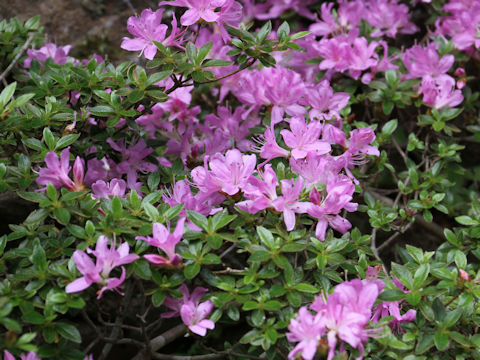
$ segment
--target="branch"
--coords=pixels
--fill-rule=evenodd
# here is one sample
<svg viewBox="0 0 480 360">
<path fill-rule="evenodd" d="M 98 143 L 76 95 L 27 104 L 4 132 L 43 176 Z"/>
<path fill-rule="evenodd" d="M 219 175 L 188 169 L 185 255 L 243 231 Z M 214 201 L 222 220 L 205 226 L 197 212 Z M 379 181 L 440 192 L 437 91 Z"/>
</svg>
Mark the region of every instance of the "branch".
<svg viewBox="0 0 480 360">
<path fill-rule="evenodd" d="M 17 54 L 9 65 L 5 70 L 0 76 L 0 81 L 4 81 L 6 79 L 5 78 L 18 61 L 33 40 L 35 33 L 31 33 L 22 47 L 18 54 Z"/>
<path fill-rule="evenodd" d="M 415 223 L 416 223 L 424 228 L 429 231 L 433 233 L 443 241 L 445 238 L 442 227 L 433 222 L 427 222 L 420 214 L 414 215 Z M 370 189 L 366 190 L 377 200 L 384 202 L 388 206 L 392 207 L 395 202 L 391 199 L 375 192 Z"/>
<path fill-rule="evenodd" d="M 158 336 L 150 340 L 151 351 L 154 352 L 160 349 L 169 343 L 173 341 L 179 337 L 184 335 L 187 329 L 185 325 L 182 323 Z M 141 351 L 131 360 L 143 360 L 144 358 L 143 351 Z M 172 360 L 172 357 L 168 358 Z M 153 357 L 155 358 L 154 353 Z"/>
</svg>

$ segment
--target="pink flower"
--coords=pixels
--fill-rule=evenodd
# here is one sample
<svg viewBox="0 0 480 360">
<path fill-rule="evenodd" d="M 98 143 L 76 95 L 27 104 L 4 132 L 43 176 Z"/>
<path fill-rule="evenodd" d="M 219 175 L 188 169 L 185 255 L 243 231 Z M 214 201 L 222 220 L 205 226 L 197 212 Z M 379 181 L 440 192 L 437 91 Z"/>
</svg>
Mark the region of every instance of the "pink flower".
<svg viewBox="0 0 480 360">
<path fill-rule="evenodd" d="M 163 312 L 162 317 L 169 318 L 177 316 L 181 316 L 183 323 L 193 332 L 201 336 L 205 336 L 207 329 L 214 329 L 215 325 L 213 321 L 205 319 L 213 309 L 214 305 L 210 300 L 200 303 L 201 298 L 206 294 L 207 289 L 200 287 L 195 288 L 191 295 L 186 285 L 182 284 L 179 289 L 184 294 L 183 298 L 175 299 L 168 296 L 165 298 L 164 305 L 173 310 L 172 312 L 164 313 Z"/>
<path fill-rule="evenodd" d="M 66 56 L 70 50 L 72 46 L 70 45 L 58 47 L 52 43 L 48 43 L 41 48 L 37 50 L 33 49 L 28 49 L 27 52 L 28 57 L 24 62 L 24 68 L 30 68 L 31 62 L 34 59 L 40 62 L 45 62 L 49 58 L 51 58 L 55 64 L 64 65 L 69 60 L 74 58 Z"/>
<path fill-rule="evenodd" d="M 112 148 L 122 154 L 122 161 L 117 166 L 117 171 L 121 174 L 127 174 L 127 188 L 134 189 L 140 194 L 139 186 L 140 188 L 141 183 L 137 183 L 137 173 L 138 171 L 146 173 L 150 173 L 156 170 L 158 167 L 150 162 L 142 160 L 154 151 L 152 148 L 146 148 L 146 142 L 142 139 L 138 140 L 136 143 L 132 142 L 128 148 L 126 147 L 125 138 L 120 139 L 118 142 L 114 142 L 110 137 L 107 142 Z"/>
<path fill-rule="evenodd" d="M 151 264 L 158 266 L 177 266 L 181 261 L 181 256 L 175 253 L 175 246 L 181 239 L 183 235 L 184 229 L 185 218 L 181 218 L 177 223 L 176 227 L 173 233 L 170 233 L 170 229 L 159 223 L 153 223 L 153 237 L 136 236 L 136 240 L 143 240 L 151 245 L 161 249 L 166 254 L 168 258 L 153 254 L 143 255 Z"/>
<path fill-rule="evenodd" d="M 398 32 L 404 34 L 412 34 L 420 30 L 414 24 L 408 21 L 409 10 L 408 6 L 401 4 L 397 4 L 397 0 L 370 0 L 366 3 L 368 8 L 365 12 L 367 22 L 373 27 L 377 29 L 372 32 L 371 36 L 378 37 L 385 35 L 391 38 L 395 38 L 397 33 Z"/>
<path fill-rule="evenodd" d="M 261 157 L 267 160 L 259 166 L 261 166 L 272 159 L 279 157 L 285 157 L 285 158 L 289 156 L 289 152 L 285 149 L 281 148 L 276 141 L 274 127 L 273 129 L 273 124 L 267 128 L 263 136 L 259 136 L 259 137 L 256 141 L 259 145 L 252 148 L 252 150 L 259 153 L 260 157 Z"/>
<path fill-rule="evenodd" d="M 32 351 L 31 351 L 27 353 L 29 354 L 21 354 L 20 357 L 21 360 L 40 360 L 42 359 L 38 356 Z M 6 350 L 4 350 L 4 360 L 15 360 L 15 358 L 11 353 Z"/>
<path fill-rule="evenodd" d="M 152 41 L 156 41 L 166 46 L 179 46 L 178 42 L 174 41 L 177 36 L 178 38 L 175 15 L 173 16 L 172 29 L 170 36 L 166 39 L 166 33 L 168 29 L 167 25 L 161 23 L 164 9 L 160 9 L 154 12 L 150 9 L 146 9 L 141 12 L 140 18 L 134 17 L 130 17 L 127 22 L 127 30 L 136 37 L 132 38 L 124 37 L 120 48 L 130 51 L 141 51 L 140 55 L 144 54 L 147 59 L 152 60 L 157 52 L 157 48 Z"/>
<path fill-rule="evenodd" d="M 219 14 L 213 11 L 217 8 L 221 7 L 225 4 L 227 0 L 174 0 L 172 1 L 163 1 L 159 2 L 159 6 L 167 5 L 174 6 L 185 7 L 189 8 L 182 16 L 180 20 L 181 24 L 185 26 L 189 26 L 195 24 L 198 20 L 202 19 L 208 22 L 214 22 L 218 20 Z"/>
<path fill-rule="evenodd" d="M 305 103 L 311 107 L 310 116 L 313 120 L 315 118 L 319 120 L 329 120 L 333 118 L 341 118 L 339 112 L 341 110 L 348 104 L 350 97 L 349 93 L 341 92 L 334 93 L 327 79 L 314 86 L 309 86 L 305 94 Z"/>
<path fill-rule="evenodd" d="M 441 75 L 434 78 L 426 75 L 423 79 L 419 92 L 423 94 L 423 102 L 427 105 L 429 105 L 436 109 L 439 109 L 446 106 L 452 108 L 462 103 L 463 97 L 461 90 L 455 90 L 455 80 L 448 75 Z"/>
<path fill-rule="evenodd" d="M 299 74 L 292 70 L 282 67 L 278 67 L 276 68 L 267 68 L 263 69 L 267 85 L 265 88 L 265 98 L 273 105 L 271 113 L 271 123 L 276 124 L 282 121 L 285 112 L 290 116 L 305 114 L 305 108 L 299 104 L 300 99 L 305 95 L 305 85 Z"/>
<path fill-rule="evenodd" d="M 310 193 L 310 205 L 307 211 L 309 215 L 318 219 L 316 230 L 316 237 L 322 241 L 325 241 L 325 234 L 328 225 L 339 232 L 344 233 L 351 228 L 350 222 L 338 214 L 343 210 L 355 211 L 359 205 L 351 202 L 355 187 L 353 183 L 347 177 L 343 175 L 343 177 L 329 183 L 326 189 L 327 194 L 324 198 L 314 187 Z"/>
<path fill-rule="evenodd" d="M 61 153 L 60 160 L 58 156 L 54 151 L 47 153 L 45 157 L 46 168 L 41 168 L 39 171 L 39 175 L 36 179 L 36 183 L 40 185 L 46 185 L 50 182 L 56 189 L 64 187 L 71 191 L 85 191 L 85 185 L 83 181 L 84 175 L 84 160 L 77 156 L 73 168 L 73 172 L 74 180 L 72 181 L 69 176 L 70 169 L 71 171 L 69 156 L 69 148 L 65 148 Z M 46 190 L 45 186 L 42 190 Z"/>
<path fill-rule="evenodd" d="M 309 152 L 314 152 L 320 155 L 330 152 L 331 146 L 326 142 L 319 140 L 322 128 L 322 126 L 320 122 L 314 120 L 307 124 L 305 122 L 305 118 L 298 116 L 296 116 L 290 119 L 290 127 L 291 131 L 287 130 L 283 130 L 280 132 L 287 146 L 292 148 L 291 154 L 294 159 L 301 159 L 306 157 Z"/>
<path fill-rule="evenodd" d="M 329 351 L 327 359 L 330 360 L 334 358 L 336 346 L 339 340 L 347 343 L 360 351 L 361 355 L 360 360 L 363 356 L 363 343 L 368 341 L 369 332 L 366 328 L 372 313 L 372 307 L 379 294 L 376 284 L 365 283 L 357 279 L 337 285 L 333 293 L 329 295 L 327 301 L 318 296 L 310 307 L 313 310 L 317 311 L 321 318 L 322 323 L 326 328 Z"/>
<path fill-rule="evenodd" d="M 435 77 L 444 74 L 446 74 L 453 64 L 455 59 L 453 55 L 449 54 L 445 55 L 440 59 L 437 50 L 437 45 L 434 43 L 430 43 L 424 48 L 418 45 L 415 45 L 404 52 L 402 59 L 408 71 L 407 79 L 414 78 L 418 78 L 428 76 Z"/>
<path fill-rule="evenodd" d="M 302 358 L 306 360 L 312 360 L 314 357 L 319 343 L 322 337 L 325 333 L 325 325 L 323 320 L 322 322 L 321 314 L 311 315 L 306 307 L 301 307 L 296 318 L 292 318 L 288 327 L 289 331 L 286 335 L 289 342 L 299 342 L 295 347 L 288 355 L 288 359 L 295 359 L 297 354 L 301 353 Z"/>
<path fill-rule="evenodd" d="M 181 306 L 180 312 L 181 318 L 185 325 L 194 333 L 201 336 L 205 336 L 208 329 L 212 330 L 216 326 L 212 320 L 205 319 L 211 312 L 214 307 L 214 303 L 209 300 L 199 304 L 196 304 L 190 301 Z"/>
<path fill-rule="evenodd" d="M 295 183 L 290 179 L 281 180 L 281 184 L 282 196 L 276 198 L 272 203 L 272 204 L 277 211 L 283 212 L 283 216 L 287 231 L 293 230 L 295 226 L 295 213 L 306 213 L 310 203 L 299 201 L 299 198 L 304 188 L 304 178 L 298 177 Z"/>
<path fill-rule="evenodd" d="M 118 292 L 117 287 L 121 285 L 125 278 L 125 268 L 122 266 L 122 273 L 120 278 L 110 278 L 110 272 L 116 267 L 133 262 L 140 257 L 135 254 L 129 254 L 129 246 L 127 242 L 121 244 L 117 249 L 114 240 L 109 249 L 108 244 L 109 239 L 105 236 L 100 236 L 97 241 L 96 247 L 93 251 L 88 247 L 86 253 L 80 250 L 76 250 L 73 255 L 74 262 L 83 277 L 79 278 L 67 285 L 66 290 L 67 293 L 79 292 L 84 290 L 94 283 L 98 283 L 103 286 L 98 292 L 98 299 L 101 298 L 104 291 L 112 288 Z M 95 265 L 87 253 L 93 254 L 96 258 Z"/>
<path fill-rule="evenodd" d="M 277 198 L 276 189 L 278 185 L 276 174 L 273 170 L 271 165 L 267 164 L 264 168 L 263 172 L 258 171 L 258 172 L 262 179 L 252 176 L 249 179 L 244 188 L 244 195 L 248 200 L 240 202 L 236 204 L 241 210 L 251 213 L 256 213 L 269 207 L 273 207 L 273 201 Z"/>
<path fill-rule="evenodd" d="M 112 179 L 108 185 L 105 181 L 101 180 L 96 181 L 91 187 L 92 189 L 92 199 L 104 198 L 108 199 L 111 196 L 125 197 L 126 186 L 126 182 L 121 179 Z"/>
<path fill-rule="evenodd" d="M 210 194 L 217 191 L 223 192 L 229 195 L 235 195 L 244 187 L 248 179 L 255 169 L 256 163 L 256 155 L 243 155 L 238 149 L 233 149 L 227 151 L 225 156 L 219 153 L 214 155 L 209 162 L 210 172 L 206 166 L 193 169 L 191 174 L 194 182 L 200 189 L 203 193 Z"/>
</svg>

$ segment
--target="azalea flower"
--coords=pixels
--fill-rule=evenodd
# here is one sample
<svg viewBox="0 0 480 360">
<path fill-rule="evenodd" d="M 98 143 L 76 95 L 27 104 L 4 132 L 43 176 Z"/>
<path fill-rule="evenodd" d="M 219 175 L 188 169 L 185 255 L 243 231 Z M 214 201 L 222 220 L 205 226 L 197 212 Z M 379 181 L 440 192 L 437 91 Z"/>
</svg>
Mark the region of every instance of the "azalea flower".
<svg viewBox="0 0 480 360">
<path fill-rule="evenodd" d="M 123 243 L 117 249 L 113 240 L 109 249 L 108 244 L 109 239 L 105 236 L 100 236 L 97 241 L 96 248 L 92 251 L 89 247 L 86 252 L 77 249 L 73 255 L 74 262 L 83 277 L 77 279 L 66 286 L 66 292 L 69 293 L 83 291 L 94 283 L 98 283 L 103 286 L 98 292 L 98 299 L 101 298 L 105 290 L 113 289 L 119 292 L 116 288 L 123 283 L 126 275 L 124 266 L 122 266 L 122 273 L 120 278 L 110 278 L 110 272 L 116 267 L 133 262 L 140 257 L 135 254 L 129 254 L 129 246 L 127 242 Z M 97 258 L 95 264 L 87 254 L 92 254 Z"/>
<path fill-rule="evenodd" d="M 213 11 L 217 8 L 221 7 L 225 4 L 227 0 L 174 0 L 172 1 L 163 1 L 159 2 L 158 6 L 168 5 L 172 6 L 187 7 L 188 9 L 182 16 L 180 20 L 181 24 L 185 26 L 189 26 L 195 24 L 198 20 L 202 19 L 208 22 L 216 22 L 219 18 L 219 14 Z"/>
<path fill-rule="evenodd" d="M 173 233 L 170 233 L 170 229 L 159 223 L 153 223 L 153 237 L 148 236 L 146 237 L 137 235 L 136 240 L 143 240 L 151 245 L 161 249 L 167 256 L 167 258 L 159 255 L 153 254 L 144 255 L 148 262 L 157 266 L 177 266 L 181 261 L 181 256 L 175 253 L 175 246 L 181 239 L 183 235 L 184 229 L 185 218 L 181 218 L 177 223 L 176 227 Z"/>
<path fill-rule="evenodd" d="M 124 37 L 120 48 L 130 51 L 141 51 L 140 55 L 144 54 L 144 57 L 152 61 L 158 49 L 152 41 L 156 41 L 166 46 L 180 46 L 180 42 L 176 39 L 179 36 L 177 28 L 176 18 L 173 15 L 172 25 L 172 29 L 169 37 L 165 37 L 169 26 L 162 24 L 162 16 L 165 9 L 160 9 L 154 12 L 150 9 L 146 9 L 141 12 L 140 18 L 136 17 L 130 17 L 127 21 L 127 30 L 136 37 L 132 38 Z"/>
<path fill-rule="evenodd" d="M 191 331 L 200 336 L 205 336 L 207 329 L 213 330 L 215 326 L 213 321 L 206 319 L 213 309 L 214 305 L 210 300 L 200 303 L 201 298 L 206 294 L 207 289 L 200 287 L 196 287 L 191 295 L 186 285 L 182 284 L 179 289 L 184 295 L 182 298 L 176 299 L 167 296 L 164 301 L 164 305 L 173 310 L 173 311 L 160 315 L 165 318 L 169 318 L 177 316 L 181 316 L 183 322 Z"/>
<path fill-rule="evenodd" d="M 56 189 L 64 187 L 71 191 L 85 191 L 84 176 L 84 160 L 77 156 L 73 166 L 73 182 L 69 175 L 71 168 L 69 164 L 70 163 L 69 154 L 70 156 L 69 148 L 65 148 L 61 153 L 60 160 L 58 156 L 54 151 L 47 153 L 45 157 L 46 168 L 41 168 L 39 171 L 39 175 L 36 179 L 36 183 L 40 185 L 45 185 L 45 187 L 40 190 L 45 190 L 48 183 L 52 184 Z"/>
</svg>

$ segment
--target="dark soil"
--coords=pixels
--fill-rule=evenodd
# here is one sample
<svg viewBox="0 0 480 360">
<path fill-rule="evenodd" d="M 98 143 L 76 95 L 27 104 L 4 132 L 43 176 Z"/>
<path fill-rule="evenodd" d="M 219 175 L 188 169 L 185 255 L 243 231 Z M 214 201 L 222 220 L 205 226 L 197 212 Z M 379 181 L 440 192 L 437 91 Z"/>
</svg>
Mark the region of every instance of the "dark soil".
<svg viewBox="0 0 480 360">
<path fill-rule="evenodd" d="M 132 16 L 146 8 L 158 9 L 158 1 L 146 0 L 0 0 L 0 20 L 15 17 L 25 20 L 37 15 L 41 15 L 41 22 L 48 40 L 59 45 L 73 45 L 70 55 L 80 59 L 88 57 L 93 53 L 108 57 L 112 60 L 124 60 L 136 54 L 123 51 L 120 47 L 122 38 L 129 35 L 126 29 L 126 24 L 128 17 Z"/>
</svg>

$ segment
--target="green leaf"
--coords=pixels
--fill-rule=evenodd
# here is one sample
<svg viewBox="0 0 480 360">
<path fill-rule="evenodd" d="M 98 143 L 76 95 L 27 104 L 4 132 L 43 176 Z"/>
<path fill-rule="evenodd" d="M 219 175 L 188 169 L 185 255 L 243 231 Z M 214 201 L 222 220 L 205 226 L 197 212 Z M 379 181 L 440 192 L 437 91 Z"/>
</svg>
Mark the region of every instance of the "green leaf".
<svg viewBox="0 0 480 360">
<path fill-rule="evenodd" d="M 168 71 L 163 71 L 155 73 L 150 76 L 149 76 L 148 80 L 146 84 L 148 86 L 150 86 L 167 78 L 172 74 L 172 70 L 166 70 Z"/>
<path fill-rule="evenodd" d="M 24 224 L 32 225 L 38 223 L 42 222 L 49 214 L 49 210 L 45 208 L 41 208 L 41 209 L 36 210 L 31 213 L 30 214 L 24 222 Z"/>
<path fill-rule="evenodd" d="M 197 60 L 196 62 L 198 52 L 197 48 L 192 42 L 188 42 L 186 46 L 186 53 L 191 63 L 196 65 L 197 64 Z"/>
<path fill-rule="evenodd" d="M 134 270 L 136 275 L 145 280 L 150 280 L 152 276 L 152 275 L 148 261 L 144 259 L 139 259 L 134 262 Z"/>
<path fill-rule="evenodd" d="M 302 292 L 303 292 L 315 294 L 319 293 L 319 288 L 318 290 L 315 286 L 305 283 L 300 283 L 296 285 L 295 284 L 294 289 Z"/>
<path fill-rule="evenodd" d="M 187 209 L 186 212 L 189 219 L 196 225 L 202 229 L 206 231 L 208 230 L 208 222 L 207 218 L 203 215 L 194 211 Z"/>
<path fill-rule="evenodd" d="M 202 67 L 206 68 L 209 67 L 223 67 L 232 65 L 233 63 L 234 62 L 222 59 L 212 59 L 205 61 L 202 65 Z"/>
<path fill-rule="evenodd" d="M 57 322 L 56 324 L 56 328 L 59 334 L 66 339 L 77 343 L 81 343 L 81 337 L 80 333 L 75 326 L 72 325 L 67 323 L 61 322 Z"/>
<path fill-rule="evenodd" d="M 386 301 L 386 302 L 397 301 L 403 300 L 405 298 L 405 294 L 404 292 L 400 290 L 395 289 L 393 290 L 388 290 L 381 293 L 378 297 L 379 300 Z"/>
<path fill-rule="evenodd" d="M 258 250 L 252 254 L 248 260 L 248 262 L 263 262 L 267 261 L 271 258 L 271 254 L 268 251 L 264 250 Z"/>
<path fill-rule="evenodd" d="M 390 101 L 386 101 L 382 103 L 382 109 L 385 115 L 391 115 L 389 114 L 393 111 L 394 105 L 394 103 Z"/>
<path fill-rule="evenodd" d="M 58 150 L 68 146 L 74 143 L 80 136 L 80 134 L 69 134 L 60 138 L 56 144 L 55 149 Z"/>
<path fill-rule="evenodd" d="M 423 264 L 419 266 L 419 267 L 416 271 L 414 277 L 414 281 L 413 286 L 415 290 L 418 290 L 423 287 L 425 282 L 428 277 L 430 269 L 430 265 L 428 264 Z"/>
<path fill-rule="evenodd" d="M 47 267 L 46 253 L 41 245 L 38 244 L 34 246 L 33 252 L 31 258 L 31 260 L 33 264 L 38 271 L 43 273 L 46 271 Z"/>
<path fill-rule="evenodd" d="M 479 224 L 478 221 L 475 220 L 468 216 L 459 216 L 454 219 L 459 223 L 463 225 L 477 225 Z"/>
<path fill-rule="evenodd" d="M 206 239 L 208 244 L 212 249 L 217 250 L 220 248 L 223 242 L 223 240 L 221 236 L 217 234 L 209 234 L 211 235 L 207 235 Z"/>
<path fill-rule="evenodd" d="M 413 279 L 411 274 L 409 270 L 404 266 L 394 263 L 392 263 L 392 270 L 393 274 L 397 277 L 400 282 L 409 289 L 412 290 L 413 286 Z"/>
<path fill-rule="evenodd" d="M 258 45 L 259 44 L 262 44 L 271 32 L 272 28 L 272 24 L 271 21 L 268 21 L 268 22 L 264 24 L 260 30 L 258 32 L 256 36 Z"/>
<path fill-rule="evenodd" d="M 199 264 L 195 263 L 194 264 L 190 264 L 185 267 L 184 272 L 185 277 L 189 280 L 194 278 L 200 271 L 201 268 Z"/>
<path fill-rule="evenodd" d="M 22 315 L 22 320 L 29 323 L 37 325 L 40 325 L 45 323 L 45 317 L 39 313 L 34 311 L 32 311 Z"/>
<path fill-rule="evenodd" d="M 90 114 L 97 116 L 103 117 L 107 117 L 115 114 L 115 109 L 114 111 L 113 107 L 105 105 L 98 105 L 100 106 L 96 106 L 89 109 Z"/>
<path fill-rule="evenodd" d="M 43 138 L 49 150 L 54 150 L 56 145 L 56 141 L 54 136 L 51 131 L 47 126 L 43 131 Z"/>
<path fill-rule="evenodd" d="M 238 216 L 236 215 L 228 215 L 228 212 L 224 210 L 216 214 L 211 218 L 213 227 L 213 231 L 216 231 L 222 228 L 228 224 L 232 221 Z"/>
<path fill-rule="evenodd" d="M 276 249 L 276 248 L 273 236 L 271 232 L 267 229 L 262 226 L 258 226 L 257 229 L 257 233 L 259 236 L 262 243 L 270 249 Z"/>
<path fill-rule="evenodd" d="M 435 346 L 436 346 L 438 350 L 442 351 L 442 350 L 446 349 L 449 343 L 449 338 L 450 340 L 448 333 L 445 333 L 440 331 L 436 331 L 434 337 Z"/>
<path fill-rule="evenodd" d="M 203 61 L 208 55 L 212 49 L 213 47 L 213 43 L 210 41 L 204 45 L 199 49 L 196 61 L 197 64 L 201 64 Z"/>
<path fill-rule="evenodd" d="M 17 83 L 15 82 L 13 82 L 4 88 L 0 95 L 0 108 L 4 108 L 5 106 L 10 100 L 14 94 L 16 87 Z"/>
<path fill-rule="evenodd" d="M 55 208 L 53 214 L 56 220 L 63 225 L 67 225 L 69 223 L 71 216 L 69 211 L 65 208 Z"/>
<path fill-rule="evenodd" d="M 39 202 L 44 201 L 48 199 L 44 194 L 35 192 L 17 192 L 18 195 L 22 198 L 29 201 L 34 202 Z"/>
<path fill-rule="evenodd" d="M 390 136 L 396 129 L 398 124 L 398 120 L 396 119 L 394 119 L 389 121 L 383 126 L 382 130 L 382 134 L 384 134 Z"/>
<path fill-rule="evenodd" d="M 428 334 L 421 337 L 417 344 L 416 351 L 417 354 L 421 354 L 425 352 L 431 348 L 434 344 L 434 335 L 433 335 Z"/>
<path fill-rule="evenodd" d="M 277 31 L 277 35 L 279 43 L 280 42 L 284 42 L 288 39 L 290 32 L 290 27 L 287 21 L 284 21 L 279 27 Z M 294 37 L 299 34 L 294 34 L 291 39 L 294 40 Z"/>
<path fill-rule="evenodd" d="M 264 304 L 263 309 L 269 311 L 279 311 L 282 307 L 281 303 L 277 300 L 269 300 Z"/>
<path fill-rule="evenodd" d="M 462 315 L 463 313 L 463 308 L 457 308 L 447 313 L 443 322 L 443 326 L 446 328 L 448 328 L 454 326 L 458 321 Z"/>
<path fill-rule="evenodd" d="M 454 259 L 455 263 L 459 269 L 465 269 L 465 268 L 467 264 L 467 259 L 465 254 L 460 250 L 456 250 L 455 253 Z"/>
<path fill-rule="evenodd" d="M 159 215 L 158 209 L 148 202 L 146 202 L 143 204 L 143 208 L 148 217 L 153 221 L 155 221 L 158 219 Z"/>
</svg>

